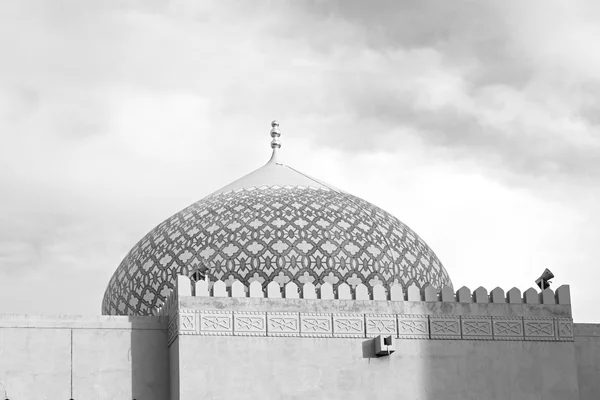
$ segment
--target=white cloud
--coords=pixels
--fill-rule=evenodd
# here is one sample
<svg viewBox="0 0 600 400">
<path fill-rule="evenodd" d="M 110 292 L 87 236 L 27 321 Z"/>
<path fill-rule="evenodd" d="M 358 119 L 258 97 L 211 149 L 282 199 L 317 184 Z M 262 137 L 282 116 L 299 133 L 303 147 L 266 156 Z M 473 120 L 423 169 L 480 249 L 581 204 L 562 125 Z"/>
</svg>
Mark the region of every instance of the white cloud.
<svg viewBox="0 0 600 400">
<path fill-rule="evenodd" d="M 59 0 L 7 2 L 0 4 L 0 222 L 0 312 L 97 312 L 107 279 L 131 246 L 149 229 L 176 211 L 264 163 L 269 155 L 269 121 L 280 118 L 286 161 L 297 168 L 386 208 L 423 236 L 447 266 L 456 286 L 527 287 L 546 266 L 556 272 L 558 282 L 571 282 L 577 319 L 587 321 L 600 318 L 593 308 L 596 246 L 600 233 L 598 191 L 592 183 L 600 176 L 600 121 L 595 114 L 600 98 L 600 59 L 590 50 L 600 35 L 596 22 L 599 8 L 591 2 L 554 3 L 507 2 L 500 6 L 448 3 L 410 5 L 384 1 L 376 5 L 359 2 L 289 2 L 250 7 L 239 3 L 178 1 L 171 2 L 89 3 Z"/>
</svg>

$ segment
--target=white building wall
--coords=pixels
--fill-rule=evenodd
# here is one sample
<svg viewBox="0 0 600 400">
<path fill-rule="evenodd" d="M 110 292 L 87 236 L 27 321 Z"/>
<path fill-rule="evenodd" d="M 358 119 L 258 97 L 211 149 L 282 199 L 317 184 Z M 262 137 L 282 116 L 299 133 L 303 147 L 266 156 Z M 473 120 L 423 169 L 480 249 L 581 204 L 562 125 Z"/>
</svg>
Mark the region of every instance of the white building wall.
<svg viewBox="0 0 600 400">
<path fill-rule="evenodd" d="M 126 399 L 163 400 L 169 398 L 169 360 L 167 344 L 166 321 L 158 317 L 84 317 L 5 315 L 0 317 L 0 395 L 12 400 L 51 399 L 84 399 L 103 400 Z"/>
</svg>

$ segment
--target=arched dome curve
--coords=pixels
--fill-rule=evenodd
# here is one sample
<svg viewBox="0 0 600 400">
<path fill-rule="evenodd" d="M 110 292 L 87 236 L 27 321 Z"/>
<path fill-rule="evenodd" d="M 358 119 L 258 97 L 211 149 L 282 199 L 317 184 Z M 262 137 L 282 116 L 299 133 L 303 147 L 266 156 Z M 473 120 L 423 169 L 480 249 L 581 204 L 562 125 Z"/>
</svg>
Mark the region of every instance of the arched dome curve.
<svg viewBox="0 0 600 400">
<path fill-rule="evenodd" d="M 282 284 L 292 281 L 299 285 L 310 282 L 318 286 L 326 281 L 336 286 L 344 281 L 353 287 L 362 282 L 370 288 L 379 282 L 388 288 L 398 281 L 405 289 L 413 283 L 421 288 L 428 284 L 437 288 L 452 284 L 448 274 L 435 254 L 417 234 L 392 215 L 368 202 L 312 178 L 278 162 L 275 155 L 268 164 L 182 210 L 153 229 L 132 248 L 110 279 L 102 304 L 102 314 L 146 315 L 160 305 L 174 284 L 178 274 L 190 275 L 195 270 L 204 270 L 211 280 L 221 279 L 229 284 L 236 279 L 247 285 L 256 279 L 265 286 L 272 280 Z"/>
</svg>

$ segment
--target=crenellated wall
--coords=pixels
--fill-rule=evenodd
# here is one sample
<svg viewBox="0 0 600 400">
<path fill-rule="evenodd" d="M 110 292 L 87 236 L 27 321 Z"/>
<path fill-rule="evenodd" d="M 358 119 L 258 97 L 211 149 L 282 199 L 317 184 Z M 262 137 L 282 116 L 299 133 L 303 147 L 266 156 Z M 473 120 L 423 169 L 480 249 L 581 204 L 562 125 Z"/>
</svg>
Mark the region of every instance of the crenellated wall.
<svg viewBox="0 0 600 400">
<path fill-rule="evenodd" d="M 489 294 L 483 287 L 475 290 L 443 288 L 439 293 L 428 286 L 421 291 L 412 286 L 404 293 L 399 286 L 386 291 L 376 287 L 370 292 L 362 284 L 353 289 L 341 284 L 335 292 L 330 285 L 323 285 L 317 290 L 309 283 L 300 288 L 292 283 L 282 287 L 275 283 L 269 284 L 264 292 L 258 285 L 245 286 L 239 282 L 197 282 L 193 284 L 185 277 L 179 277 L 177 291 L 172 294 L 161 312 L 170 314 L 169 342 L 178 344 L 179 399 L 213 398 L 218 394 L 224 398 L 320 398 L 491 399 L 562 399 L 579 397 L 569 286 L 561 286 L 556 291 L 546 290 L 540 293 L 532 289 L 526 291 L 494 289 Z M 387 357 L 375 357 L 372 337 L 392 335 L 396 352 Z"/>
<path fill-rule="evenodd" d="M 510 289 L 505 296 L 505 291 L 498 287 L 492 290 L 488 296 L 488 291 L 481 286 L 473 291 L 466 287 L 462 287 L 455 293 L 451 287 L 445 286 L 438 292 L 433 286 L 427 285 L 421 290 L 414 284 L 409 286 L 405 292 L 400 284 L 395 284 L 388 290 L 381 284 L 376 285 L 370 290 L 365 284 L 359 284 L 352 289 L 347 283 L 341 283 L 335 291 L 331 283 L 323 283 L 318 289 L 311 283 L 305 283 L 301 288 L 292 281 L 283 286 L 276 282 L 270 282 L 264 291 L 259 281 L 252 282 L 248 287 L 238 280 L 234 280 L 228 285 L 221 280 L 192 282 L 187 276 L 179 276 L 177 286 L 183 295 L 201 297 L 230 297 L 310 299 L 332 300 L 330 299 L 347 300 L 436 301 L 449 302 L 480 303 L 541 304 L 552 305 L 556 304 L 571 305 L 569 285 L 561 285 L 555 292 L 549 288 L 539 292 L 534 288 L 527 289 L 522 295 L 520 290 L 516 288 Z"/>
<path fill-rule="evenodd" d="M 519 289 L 510 289 L 506 296 L 501 288 L 494 289 L 489 296 L 485 288 L 477 288 L 472 295 L 468 288 L 463 287 L 454 294 L 448 286 L 438 293 L 430 286 L 421 291 L 415 286 L 409 287 L 405 294 L 400 286 L 392 287 L 389 294 L 382 288 L 369 293 L 364 285 L 359 285 L 353 290 L 346 284 L 341 284 L 335 294 L 331 285 L 325 283 L 317 291 L 311 283 L 303 285 L 301 292 L 294 283 L 289 283 L 283 288 L 271 281 L 264 293 L 259 283 L 251 284 L 247 288 L 237 280 L 229 287 L 219 280 L 213 283 L 202 281 L 192 284 L 186 276 L 180 276 L 178 282 L 178 296 L 170 296 L 160 313 L 170 309 L 170 343 L 177 334 L 218 335 L 292 336 L 369 337 L 381 334 L 392 335 L 397 338 L 433 338 L 495 340 L 573 341 L 573 323 L 571 316 L 569 287 L 565 285 L 558 288 L 556 294 L 549 288 L 540 293 L 532 289 L 526 290 L 522 298 Z M 174 306 L 179 306 L 178 322 L 173 311 Z"/>
</svg>

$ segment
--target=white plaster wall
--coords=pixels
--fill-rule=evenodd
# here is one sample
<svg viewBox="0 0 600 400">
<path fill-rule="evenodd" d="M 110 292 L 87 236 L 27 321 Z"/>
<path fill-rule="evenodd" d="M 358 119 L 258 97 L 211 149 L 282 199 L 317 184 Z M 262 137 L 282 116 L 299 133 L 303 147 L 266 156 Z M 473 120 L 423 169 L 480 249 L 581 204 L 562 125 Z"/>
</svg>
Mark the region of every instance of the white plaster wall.
<svg viewBox="0 0 600 400">
<path fill-rule="evenodd" d="M 580 396 L 580 400 L 596 400 L 600 398 L 600 324 L 575 324 L 575 343 Z"/>
<path fill-rule="evenodd" d="M 101 400 L 126 399 L 163 400 L 169 398 L 169 360 L 165 324 L 160 318 L 104 317 L 0 316 L 0 386 L 0 397 L 5 389 L 7 397 L 12 400 L 53 399 L 86 399 Z"/>
<path fill-rule="evenodd" d="M 169 365 L 166 334 L 160 331 L 152 330 L 138 330 L 110 329 L 96 330 L 88 329 L 82 330 L 76 328 L 73 332 L 73 343 L 74 399 L 150 399 L 163 400 L 168 398 Z"/>
<path fill-rule="evenodd" d="M 58 329 L 4 328 L 0 328 L 0 395 L 13 400 L 37 399 L 41 400 L 52 399 L 70 399 L 70 330 Z"/>
<path fill-rule="evenodd" d="M 420 400 L 484 399 L 489 400 L 562 400 L 578 398 L 574 343 L 509 341 L 425 340 L 404 340 L 396 342 L 397 351 L 389 357 L 378 358 L 372 357 L 371 342 L 366 339 L 261 337 L 180 336 L 180 400 L 211 399 L 393 399 Z"/>
</svg>

